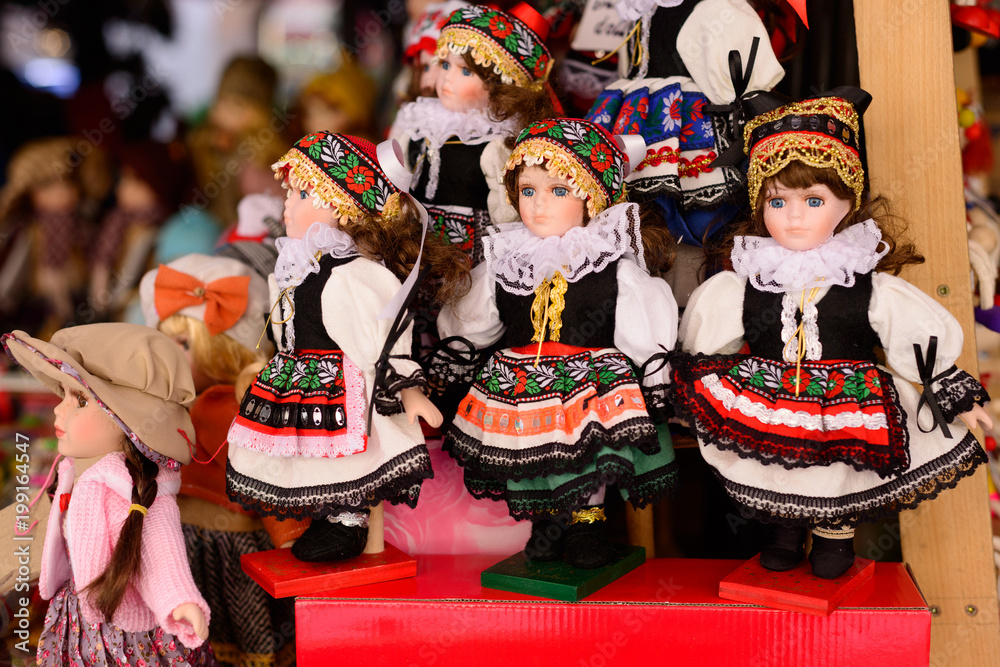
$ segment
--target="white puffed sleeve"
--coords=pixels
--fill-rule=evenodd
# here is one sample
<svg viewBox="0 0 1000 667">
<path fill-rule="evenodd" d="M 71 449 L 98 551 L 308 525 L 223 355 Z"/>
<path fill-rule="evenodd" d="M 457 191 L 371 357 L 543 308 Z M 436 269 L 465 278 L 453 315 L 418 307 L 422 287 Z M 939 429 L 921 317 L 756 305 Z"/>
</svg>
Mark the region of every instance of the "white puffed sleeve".
<svg viewBox="0 0 1000 667">
<path fill-rule="evenodd" d="M 679 334 L 683 351 L 688 353 L 715 354 L 735 354 L 741 349 L 744 341 L 743 308 L 746 280 L 728 271 L 711 277 L 691 294 L 680 325 Z"/>
<path fill-rule="evenodd" d="M 487 204 L 492 223 L 496 225 L 506 223 L 516 222 L 521 219 L 513 207 L 508 203 L 506 190 L 501 181 L 505 165 L 511 153 L 510 149 L 506 147 L 504 137 L 489 142 L 480 157 L 480 165 L 489 188 Z"/>
<path fill-rule="evenodd" d="M 620 260 L 617 267 L 618 289 L 614 342 L 616 348 L 622 351 L 639 366 L 646 362 L 652 355 L 672 350 L 677 341 L 678 309 L 670 287 L 663 279 L 652 277 L 631 261 Z M 645 384 L 664 385 L 669 382 L 669 369 L 665 366 L 646 378 Z"/>
<path fill-rule="evenodd" d="M 477 349 L 485 349 L 500 339 L 505 330 L 496 305 L 496 283 L 487 272 L 485 264 L 480 264 L 471 271 L 472 284 L 470 290 L 458 303 L 444 306 L 437 319 L 437 328 L 442 339 L 454 336 L 460 336 L 466 339 Z"/>
<path fill-rule="evenodd" d="M 333 269 L 323 289 L 321 300 L 323 324 L 330 337 L 336 341 L 347 357 L 366 375 L 374 375 L 375 366 L 393 323 L 393 318 L 378 319 L 378 314 L 402 286 L 390 271 L 377 263 L 363 258 L 358 258 Z M 390 355 L 405 357 L 390 359 L 390 366 L 401 378 L 413 377 L 421 371 L 418 363 L 409 359 L 411 348 L 411 324 L 390 349 Z"/>
</svg>

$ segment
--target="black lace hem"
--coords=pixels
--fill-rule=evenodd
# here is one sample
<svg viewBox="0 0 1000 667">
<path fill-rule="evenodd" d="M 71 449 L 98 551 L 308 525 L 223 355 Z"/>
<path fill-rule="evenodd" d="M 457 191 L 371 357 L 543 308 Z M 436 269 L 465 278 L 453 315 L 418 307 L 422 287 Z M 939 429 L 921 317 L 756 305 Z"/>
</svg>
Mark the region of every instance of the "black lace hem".
<svg viewBox="0 0 1000 667">
<path fill-rule="evenodd" d="M 935 499 L 941 492 L 955 487 L 963 478 L 973 475 L 977 467 L 987 462 L 986 454 L 973 435 L 969 432 L 955 448 L 923 466 L 873 489 L 835 498 L 822 498 L 783 494 L 738 484 L 723 477 L 718 471 L 714 471 L 731 499 L 744 517 L 767 523 L 814 526 L 825 528 L 853 528 L 860 524 L 895 516 L 901 511 L 914 509 L 923 502 Z"/>
<path fill-rule="evenodd" d="M 976 405 L 985 405 L 989 400 L 989 395 L 981 383 L 974 376 L 952 365 L 948 375 L 940 380 L 937 388 L 934 392 L 934 397 L 940 407 L 943 418 L 949 423 L 953 422 L 959 415 L 969 411 Z"/>
<path fill-rule="evenodd" d="M 579 472 L 587 463 L 592 461 L 602 447 L 608 447 L 617 450 L 633 447 L 650 456 L 660 451 L 660 443 L 656 429 L 648 417 L 638 417 L 618 423 L 612 430 L 608 430 L 602 423 L 594 422 L 585 427 L 575 444 L 551 443 L 523 450 L 515 450 L 485 445 L 478 439 L 465 433 L 453 424 L 448 431 L 441 449 L 453 457 L 459 465 L 471 470 L 474 477 L 516 481 L 547 475 Z"/>
<path fill-rule="evenodd" d="M 643 386 L 641 387 L 647 411 L 654 423 L 659 424 L 665 423 L 675 415 L 674 409 L 669 399 L 669 385 L 665 384 L 650 386 Z"/>
<path fill-rule="evenodd" d="M 229 499 L 243 508 L 262 517 L 269 516 L 283 520 L 288 519 L 300 520 L 308 518 L 319 518 L 343 512 L 360 512 L 386 500 L 394 505 L 405 504 L 412 508 L 416 506 L 422 482 L 433 477 L 430 457 L 425 445 L 419 445 L 389 461 L 369 475 L 349 482 L 292 488 L 281 487 L 241 474 L 227 461 L 226 488 Z"/>
<path fill-rule="evenodd" d="M 801 438 L 763 431 L 729 420 L 712 406 L 705 397 L 695 391 L 694 382 L 710 374 L 723 375 L 747 355 L 729 355 L 677 354 L 672 361 L 672 384 L 667 388 L 678 417 L 689 425 L 699 442 L 726 451 L 730 451 L 743 459 L 753 459 L 767 465 L 779 465 L 789 470 L 843 462 L 858 471 L 871 471 L 886 479 L 903 471 L 909 466 L 909 434 L 906 425 L 907 416 L 900 403 L 891 373 L 877 369 L 884 395 L 883 406 L 886 413 L 890 451 L 872 451 L 865 440 L 844 438 L 835 446 L 817 441 L 815 449 L 807 449 L 808 441 Z"/>
<path fill-rule="evenodd" d="M 383 386 L 377 387 L 374 392 L 373 399 L 375 409 L 380 415 L 390 416 L 402 413 L 404 409 L 399 392 L 410 387 L 418 387 L 426 393 L 427 389 L 427 382 L 422 370 L 418 369 L 408 377 L 400 374 L 390 365 L 387 369 Z"/>
</svg>

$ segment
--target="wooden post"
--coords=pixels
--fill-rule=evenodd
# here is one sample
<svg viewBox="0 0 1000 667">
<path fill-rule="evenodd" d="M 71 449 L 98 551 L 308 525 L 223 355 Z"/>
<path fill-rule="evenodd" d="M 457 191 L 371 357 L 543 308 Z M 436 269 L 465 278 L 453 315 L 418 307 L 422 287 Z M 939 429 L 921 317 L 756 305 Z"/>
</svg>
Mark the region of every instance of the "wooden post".
<svg viewBox="0 0 1000 667">
<path fill-rule="evenodd" d="M 904 277 L 944 304 L 961 321 L 965 334 L 965 349 L 957 364 L 974 375 L 977 369 L 958 133 L 949 10 L 947 0 L 854 0 L 861 85 L 875 98 L 864 119 L 872 190 L 890 197 L 898 213 L 910 221 L 910 234 L 928 261 L 905 272 Z M 935 500 L 900 516 L 903 554 L 930 606 L 938 612 L 932 623 L 931 664 L 995 665 L 1000 655 L 1000 627 L 985 469 L 981 470 Z"/>
<path fill-rule="evenodd" d="M 629 544 L 644 547 L 646 551 L 646 559 L 655 558 L 654 520 L 653 505 L 648 505 L 641 509 L 637 509 L 627 502 L 625 506 L 626 524 Z"/>
<path fill-rule="evenodd" d="M 382 553 L 385 549 L 384 534 L 384 502 L 381 502 L 377 505 L 372 507 L 370 511 L 368 539 L 363 553 L 368 554 Z"/>
</svg>

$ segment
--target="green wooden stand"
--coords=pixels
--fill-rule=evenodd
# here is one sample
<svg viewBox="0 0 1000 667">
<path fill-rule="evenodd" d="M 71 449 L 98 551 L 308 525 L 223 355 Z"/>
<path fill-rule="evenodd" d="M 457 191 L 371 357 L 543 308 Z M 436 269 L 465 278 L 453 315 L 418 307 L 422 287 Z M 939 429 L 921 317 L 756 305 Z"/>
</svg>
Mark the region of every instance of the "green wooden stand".
<svg viewBox="0 0 1000 667">
<path fill-rule="evenodd" d="M 481 586 L 488 588 L 570 602 L 579 601 L 645 563 L 645 549 L 641 547 L 615 544 L 613 560 L 609 565 L 595 569 L 577 569 L 562 561 L 549 562 L 529 561 L 521 551 L 481 572 Z"/>
</svg>

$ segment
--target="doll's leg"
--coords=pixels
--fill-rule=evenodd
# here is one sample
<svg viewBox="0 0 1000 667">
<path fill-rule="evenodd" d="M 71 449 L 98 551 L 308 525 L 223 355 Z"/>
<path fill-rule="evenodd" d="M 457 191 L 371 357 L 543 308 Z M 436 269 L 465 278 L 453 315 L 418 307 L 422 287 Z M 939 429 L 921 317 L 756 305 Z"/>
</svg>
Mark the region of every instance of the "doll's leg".
<svg viewBox="0 0 1000 667">
<path fill-rule="evenodd" d="M 605 487 L 603 487 L 589 499 L 587 505 L 573 512 L 566 538 L 566 562 L 574 567 L 592 569 L 606 565 L 611 559 L 612 548 L 607 529 L 607 523 L 604 510 Z"/>
<path fill-rule="evenodd" d="M 835 530 L 820 528 L 813 528 L 813 535 L 812 546 L 809 556 L 809 561 L 815 576 L 826 579 L 835 579 L 848 570 L 853 564 L 855 560 L 855 555 L 853 543 L 854 528 Z"/>
<path fill-rule="evenodd" d="M 292 554 L 300 560 L 314 562 L 331 562 L 351 559 L 361 554 L 365 547 L 368 535 L 369 511 L 365 510 L 361 512 L 346 512 L 315 519 L 292 546 Z"/>
<path fill-rule="evenodd" d="M 524 551 L 529 560 L 544 561 L 554 561 L 563 558 L 565 547 L 566 535 L 572 518 L 568 512 L 557 513 L 553 511 L 540 513 L 531 519 L 532 523 L 531 534 L 526 544 Z"/>
<path fill-rule="evenodd" d="M 805 555 L 804 547 L 807 530 L 805 526 L 792 526 L 777 524 L 769 527 L 771 535 L 768 545 L 760 554 L 760 562 L 763 567 L 772 571 L 783 572 L 794 568 L 801 562 Z"/>
</svg>

